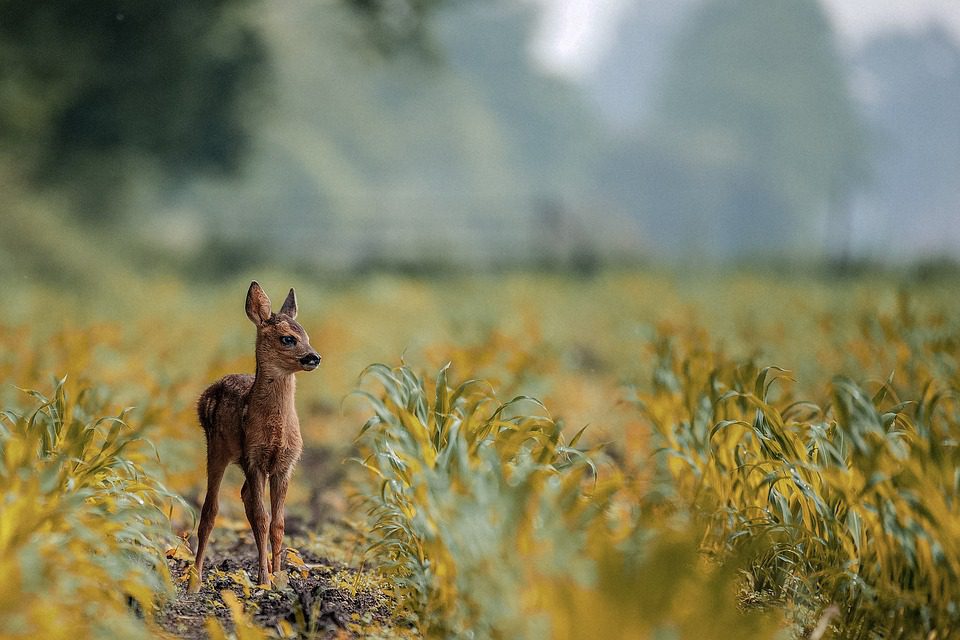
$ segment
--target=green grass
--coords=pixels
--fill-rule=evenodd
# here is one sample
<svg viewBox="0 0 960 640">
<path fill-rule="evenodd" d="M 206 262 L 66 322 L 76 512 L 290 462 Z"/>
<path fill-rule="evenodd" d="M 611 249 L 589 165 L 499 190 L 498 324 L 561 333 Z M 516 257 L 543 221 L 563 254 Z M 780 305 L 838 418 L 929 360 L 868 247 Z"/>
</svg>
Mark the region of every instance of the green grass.
<svg viewBox="0 0 960 640">
<path fill-rule="evenodd" d="M 703 550 L 716 558 L 747 548 L 750 558 L 747 599 L 782 606 L 806 632 L 830 609 L 834 609 L 833 637 L 858 639 L 950 637 L 960 629 L 960 557 L 956 534 L 960 528 L 960 406 L 955 379 L 960 332 L 956 325 L 936 329 L 919 325 L 901 326 L 885 347 L 899 351 L 898 364 L 887 380 L 858 382 L 841 376 L 831 380 L 827 404 L 794 398 L 781 371 L 714 357 L 702 352 L 677 353 L 662 348 L 653 392 L 642 397 L 641 404 L 662 445 L 661 472 L 676 499 L 694 513 L 704 530 Z"/>
<path fill-rule="evenodd" d="M 472 634 L 476 637 L 812 637 L 816 625 L 829 621 L 819 638 L 942 638 L 957 632 L 957 476 L 960 303 L 954 282 L 869 277 L 835 281 L 746 273 L 701 278 L 665 273 L 606 272 L 581 281 L 552 274 L 515 274 L 436 280 L 378 277 L 329 285 L 299 275 L 257 274 L 271 290 L 296 285 L 304 324 L 325 359 L 321 370 L 299 379 L 297 403 L 308 449 L 336 452 L 333 463 L 358 451 L 360 478 L 322 489 L 334 504 L 350 491 L 364 497 L 375 542 L 366 564 L 425 636 Z M 162 551 L 172 536 L 193 529 L 186 503 L 203 494 L 203 451 L 192 403 L 208 382 L 225 373 L 252 370 L 252 330 L 241 309 L 248 278 L 217 287 L 162 278 L 140 280 L 135 288 L 15 288 L 12 311 L 0 321 L 0 404 L 8 408 L 0 427 L 0 626 L 12 635 L 152 636 L 147 603 L 169 594 Z M 288 510 L 310 515 L 317 488 L 305 464 L 294 475 Z M 369 368 L 363 383 L 367 402 L 342 402 L 366 364 L 399 356 L 415 366 Z M 223 499 L 223 519 L 244 522 L 240 501 L 228 490 Z M 49 371 L 68 371 L 69 382 L 49 387 Z M 25 395 L 12 385 L 44 389 L 43 397 Z M 121 585 L 103 595 L 102 583 Z"/>
<path fill-rule="evenodd" d="M 520 396 L 501 404 L 488 384 L 475 379 L 452 386 L 443 367 L 431 385 L 405 366 L 392 369 L 375 364 L 366 374 L 380 382 L 381 394 L 363 393 L 375 413 L 360 432 L 364 458 L 360 462 L 369 473 L 363 494 L 371 519 L 375 541 L 370 550 L 378 566 L 396 581 L 425 636 L 493 638 L 592 637 L 648 637 L 679 632 L 705 638 L 724 638 L 735 632 L 761 638 L 772 626 L 760 615 L 739 613 L 734 600 L 734 566 L 713 566 L 700 559 L 692 530 L 647 515 L 646 497 L 632 494 L 624 477 L 596 452 L 576 448 L 583 429 L 567 441 L 560 427 L 537 401 Z"/>
<path fill-rule="evenodd" d="M 0 415 L 0 495 L 3 501 L 0 522 L 0 628 L 8 638 L 145 637 L 152 635 L 141 616 L 149 614 L 157 597 L 172 592 L 164 554 L 172 539 L 167 513 L 176 499 L 145 466 L 154 451 L 125 420 L 125 415 L 100 416 L 102 405 L 95 390 L 84 389 L 75 400 L 67 396 L 64 380 L 57 380 L 49 395 L 29 390 L 32 401 L 24 410 L 6 409 Z"/>
</svg>

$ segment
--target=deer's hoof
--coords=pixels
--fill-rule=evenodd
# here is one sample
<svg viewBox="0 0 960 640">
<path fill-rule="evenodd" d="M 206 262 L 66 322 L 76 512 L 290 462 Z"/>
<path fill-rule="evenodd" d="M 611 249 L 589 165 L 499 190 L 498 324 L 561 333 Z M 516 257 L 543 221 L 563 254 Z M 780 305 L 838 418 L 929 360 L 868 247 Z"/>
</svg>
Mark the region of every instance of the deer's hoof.
<svg viewBox="0 0 960 640">
<path fill-rule="evenodd" d="M 190 593 L 195 593 L 199 592 L 202 580 L 200 575 L 194 566 L 189 569 L 189 576 L 187 592 Z"/>
</svg>

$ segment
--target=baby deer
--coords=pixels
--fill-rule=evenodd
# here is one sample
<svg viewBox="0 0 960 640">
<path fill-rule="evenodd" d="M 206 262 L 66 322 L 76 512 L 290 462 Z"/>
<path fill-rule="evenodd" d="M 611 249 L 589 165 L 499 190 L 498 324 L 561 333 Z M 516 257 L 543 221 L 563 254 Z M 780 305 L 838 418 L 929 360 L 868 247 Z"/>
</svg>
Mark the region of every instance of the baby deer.
<svg viewBox="0 0 960 640">
<path fill-rule="evenodd" d="M 291 288 L 278 314 L 273 314 L 270 300 L 257 282 L 253 280 L 246 296 L 246 314 L 256 327 L 256 375 L 233 374 L 225 376 L 206 389 L 197 402 L 197 412 L 207 441 L 207 491 L 200 517 L 195 565 L 196 577 L 191 589 L 200 589 L 205 548 L 218 511 L 218 491 L 225 470 L 230 463 L 238 463 L 246 477 L 241 492 L 247 518 L 252 528 L 258 552 L 259 573 L 257 582 L 270 587 L 270 571 L 280 570 L 280 557 L 284 528 L 284 502 L 291 473 L 302 452 L 302 439 L 294 404 L 295 372 L 314 370 L 322 359 L 310 345 L 308 335 L 296 321 L 297 307 L 295 292 Z M 267 553 L 268 520 L 263 501 L 266 479 L 270 482 L 271 518 L 269 528 L 272 562 Z"/>
</svg>

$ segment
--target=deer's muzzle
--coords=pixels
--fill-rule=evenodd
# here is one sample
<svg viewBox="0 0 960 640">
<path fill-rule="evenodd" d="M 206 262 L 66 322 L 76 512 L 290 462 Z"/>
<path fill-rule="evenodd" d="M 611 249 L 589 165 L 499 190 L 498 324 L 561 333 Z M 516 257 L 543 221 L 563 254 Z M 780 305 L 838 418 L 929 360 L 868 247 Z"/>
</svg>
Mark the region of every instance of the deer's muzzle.
<svg viewBox="0 0 960 640">
<path fill-rule="evenodd" d="M 314 369 L 320 364 L 321 358 L 319 354 L 315 353 L 310 353 L 298 359 L 300 363 L 304 369 L 309 371 Z"/>
</svg>

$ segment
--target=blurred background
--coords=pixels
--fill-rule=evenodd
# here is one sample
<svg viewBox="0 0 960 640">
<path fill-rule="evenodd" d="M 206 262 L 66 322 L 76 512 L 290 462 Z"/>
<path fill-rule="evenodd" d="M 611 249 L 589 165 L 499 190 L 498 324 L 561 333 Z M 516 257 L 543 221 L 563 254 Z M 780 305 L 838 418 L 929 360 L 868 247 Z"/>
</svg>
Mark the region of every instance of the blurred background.
<svg viewBox="0 0 960 640">
<path fill-rule="evenodd" d="M 562 605 L 555 624 L 604 637 L 635 633 L 640 615 L 689 616 L 698 632 L 663 625 L 661 637 L 746 637 L 739 612 L 754 594 L 785 598 L 784 620 L 838 610 L 863 635 L 914 629 L 932 639 L 940 619 L 956 629 L 960 558 L 956 456 L 960 344 L 960 0 L 0 0 L 0 462 L 0 502 L 14 533 L 0 541 L 0 630 L 12 619 L 25 637 L 136 637 L 135 633 L 88 633 L 61 612 L 129 622 L 134 582 L 103 590 L 130 572 L 122 562 L 147 534 L 165 540 L 166 519 L 144 534 L 117 534 L 119 486 L 74 461 L 120 434 L 119 423 L 103 422 L 100 435 L 82 425 L 131 407 L 128 454 L 185 503 L 170 514 L 182 570 L 207 481 L 195 399 L 224 374 L 254 371 L 253 329 L 242 308 L 250 280 L 257 279 L 277 306 L 295 286 L 302 323 L 324 360 L 319 371 L 298 376 L 297 407 L 306 446 L 287 501 L 287 532 L 310 537 L 312 553 L 357 567 L 369 528 L 351 496 L 388 494 L 358 476 L 356 436 L 374 410 L 352 391 L 380 393 L 367 365 L 403 361 L 433 389 L 477 378 L 496 400 L 532 395 L 576 446 L 603 447 L 599 477 L 630 488 L 615 508 L 582 506 L 541 466 L 535 492 L 518 483 L 514 463 L 476 459 L 476 485 L 458 470 L 468 456 L 429 453 L 450 475 L 424 475 L 452 510 L 409 509 L 452 554 L 419 555 L 413 581 L 471 578 L 461 592 L 426 608 L 432 617 L 487 599 L 472 636 L 520 637 L 501 621 L 517 607 L 517 629 L 540 625 L 531 605 Z M 736 417 L 766 429 L 770 408 L 798 455 L 841 449 L 825 471 L 763 445 L 741 475 L 723 470 L 741 455 Z M 731 523 L 729 542 L 758 555 L 733 607 L 733 585 L 714 570 L 690 573 L 697 544 L 712 557 Z M 249 530 L 238 493 L 243 473 L 235 466 L 227 473 L 216 541 L 222 558 Z M 662 555 L 645 532 L 648 522 L 659 530 L 685 526 L 681 545 Z M 25 388 L 56 399 L 40 422 L 15 420 L 37 405 Z M 524 506 L 565 500 L 562 519 Z M 764 411 L 746 401 L 723 391 L 754 389 Z M 11 440 L 12 423 L 29 424 L 32 437 Z M 92 511 L 88 490 L 111 495 Z M 756 469 L 772 464 L 752 497 Z M 331 601 L 326 590 L 311 592 L 317 607 Z M 796 447 L 800 433 L 817 446 Z"/>
<path fill-rule="evenodd" d="M 194 278 L 224 279 L 262 266 L 348 275 L 380 270 L 426 273 L 527 268 L 590 270 L 609 265 L 803 264 L 842 269 L 858 265 L 944 265 L 960 257 L 960 5 L 950 0 L 508 0 L 184 0 L 80 1 L 6 0 L 0 9 L 0 273 L 34 282 L 77 283 L 106 270 L 175 272 Z"/>
</svg>

